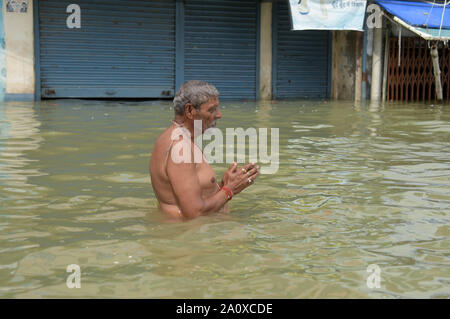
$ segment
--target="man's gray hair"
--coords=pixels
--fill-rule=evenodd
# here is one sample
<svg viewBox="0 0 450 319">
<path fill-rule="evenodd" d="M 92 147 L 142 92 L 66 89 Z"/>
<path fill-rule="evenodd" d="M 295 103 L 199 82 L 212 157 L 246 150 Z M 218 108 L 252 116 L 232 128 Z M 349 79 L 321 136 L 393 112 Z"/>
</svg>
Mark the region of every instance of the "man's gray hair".
<svg viewBox="0 0 450 319">
<path fill-rule="evenodd" d="M 175 113 L 175 115 L 185 115 L 185 106 L 187 103 L 191 103 L 195 109 L 199 110 L 201 105 L 207 102 L 212 98 L 218 98 L 219 93 L 215 86 L 207 82 L 198 80 L 190 80 L 182 85 L 179 89 L 174 98 L 173 102 Z"/>
</svg>

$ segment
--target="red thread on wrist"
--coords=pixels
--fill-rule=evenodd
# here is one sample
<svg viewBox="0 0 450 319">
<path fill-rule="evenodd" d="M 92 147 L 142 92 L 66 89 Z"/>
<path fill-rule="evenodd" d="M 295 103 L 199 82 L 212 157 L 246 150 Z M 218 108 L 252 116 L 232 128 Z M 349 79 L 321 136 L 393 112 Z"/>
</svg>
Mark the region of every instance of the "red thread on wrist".
<svg viewBox="0 0 450 319">
<path fill-rule="evenodd" d="M 233 194 L 231 190 L 227 187 L 226 186 L 222 186 L 221 190 L 224 190 L 226 193 L 229 201 L 230 200 L 231 200 L 233 196 Z"/>
</svg>

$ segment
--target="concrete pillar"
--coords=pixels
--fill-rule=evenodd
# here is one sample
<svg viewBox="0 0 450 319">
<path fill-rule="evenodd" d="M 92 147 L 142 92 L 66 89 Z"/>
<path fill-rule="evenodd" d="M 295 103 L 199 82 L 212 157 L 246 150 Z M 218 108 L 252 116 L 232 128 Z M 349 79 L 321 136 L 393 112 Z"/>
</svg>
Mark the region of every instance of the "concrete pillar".
<svg viewBox="0 0 450 319">
<path fill-rule="evenodd" d="M 362 44 L 363 36 L 363 32 L 358 32 L 356 36 L 355 49 L 355 59 L 356 63 L 355 72 L 355 95 L 354 93 L 355 102 L 357 103 L 361 102 L 362 96 L 362 55 L 363 51 Z"/>
<path fill-rule="evenodd" d="M 272 5 L 273 7 L 272 1 L 261 1 L 260 36 L 260 100 L 272 100 Z"/>
<path fill-rule="evenodd" d="M 382 92 L 382 102 L 385 102 L 387 98 L 387 87 L 388 67 L 389 58 L 390 38 L 390 29 L 388 25 L 386 23 L 385 34 L 384 57 L 383 60 L 383 71 Z"/>
<path fill-rule="evenodd" d="M 373 45 L 372 68 L 371 96 L 371 101 L 379 101 L 381 97 L 381 89 L 382 67 L 381 61 L 382 57 L 382 28 L 374 28 Z"/>
<path fill-rule="evenodd" d="M 433 43 L 430 49 L 430 53 L 432 58 L 433 66 L 433 72 L 435 79 L 435 84 L 436 98 L 439 102 L 443 100 L 443 95 L 441 79 L 441 74 L 439 62 L 438 46 L 437 42 Z"/>
<path fill-rule="evenodd" d="M 6 57 L 5 61 L 6 71 L 6 85 L 5 100 L 34 100 L 35 84 L 34 55 L 34 41 L 33 18 L 33 0 L 29 0 L 26 12 L 7 12 L 6 7 L 2 8 L 4 16 L 5 44 L 6 48 Z"/>
</svg>

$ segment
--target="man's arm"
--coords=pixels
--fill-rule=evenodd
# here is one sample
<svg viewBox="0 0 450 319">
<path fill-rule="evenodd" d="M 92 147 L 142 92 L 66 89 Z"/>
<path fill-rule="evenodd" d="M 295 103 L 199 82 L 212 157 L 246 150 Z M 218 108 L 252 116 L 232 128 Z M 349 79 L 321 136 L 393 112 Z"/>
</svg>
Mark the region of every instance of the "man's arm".
<svg viewBox="0 0 450 319">
<path fill-rule="evenodd" d="M 183 215 L 188 218 L 193 218 L 213 212 L 217 212 L 223 207 L 228 200 L 228 196 L 224 191 L 220 191 L 210 198 L 203 199 L 201 195 L 202 193 L 200 183 L 195 168 L 195 163 L 193 163 L 193 154 L 191 154 L 192 161 L 187 163 L 186 162 L 176 163 L 171 159 L 171 154 L 169 154 L 167 166 L 167 171 L 169 179 L 175 194 L 176 199 Z M 183 148 L 177 156 L 183 157 Z M 177 143 L 184 143 L 187 141 L 179 141 L 173 144 L 174 147 Z M 191 145 L 189 145 L 189 149 L 191 149 Z"/>
<path fill-rule="evenodd" d="M 210 213 L 219 211 L 225 204 L 228 200 L 228 196 L 225 191 L 220 191 L 209 198 L 203 199 L 200 184 L 193 161 L 176 163 L 172 159 L 171 154 L 169 155 L 167 166 L 167 173 L 171 184 L 174 191 L 177 202 L 183 215 L 188 218 L 193 218 Z M 247 182 L 250 177 L 253 181 L 259 174 L 259 167 L 255 167 L 254 164 L 249 164 L 243 167 L 249 172 L 244 174 L 237 168 L 237 164 L 233 163 L 224 175 L 224 185 L 230 189 L 234 195 L 239 193 L 245 188 L 251 185 Z M 183 147 L 176 156 L 183 157 Z M 174 146 L 178 143 L 183 143 L 186 141 L 176 141 Z M 192 144 L 188 142 L 190 144 L 188 149 L 191 149 Z M 192 151 L 191 159 L 194 159 Z"/>
</svg>

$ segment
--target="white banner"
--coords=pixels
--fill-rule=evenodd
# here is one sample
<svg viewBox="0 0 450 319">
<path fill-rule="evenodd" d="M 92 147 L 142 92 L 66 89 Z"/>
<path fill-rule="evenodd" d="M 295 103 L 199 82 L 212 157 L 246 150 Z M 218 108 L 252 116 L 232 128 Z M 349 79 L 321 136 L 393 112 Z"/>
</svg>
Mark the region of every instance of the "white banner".
<svg viewBox="0 0 450 319">
<path fill-rule="evenodd" d="M 367 0 L 289 0 L 292 23 L 293 30 L 358 30 L 362 32 L 366 5 Z"/>
</svg>

